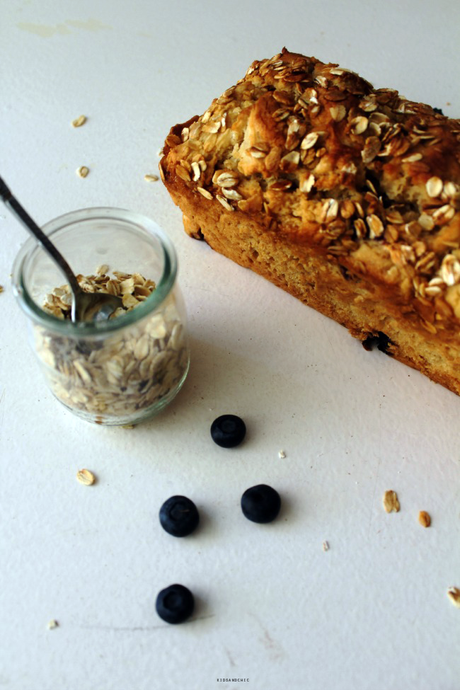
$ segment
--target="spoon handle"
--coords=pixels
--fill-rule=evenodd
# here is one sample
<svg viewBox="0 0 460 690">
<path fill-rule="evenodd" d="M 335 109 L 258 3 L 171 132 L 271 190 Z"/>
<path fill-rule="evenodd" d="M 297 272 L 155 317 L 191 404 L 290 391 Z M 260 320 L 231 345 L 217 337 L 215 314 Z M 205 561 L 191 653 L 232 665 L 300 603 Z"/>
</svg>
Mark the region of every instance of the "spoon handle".
<svg viewBox="0 0 460 690">
<path fill-rule="evenodd" d="M 65 259 L 45 234 L 28 214 L 12 193 L 2 178 L 0 176 L 0 197 L 2 200 L 23 224 L 36 238 L 49 255 L 60 267 L 66 276 L 72 291 L 76 295 L 80 293 L 81 289 L 76 278 L 74 273 Z"/>
</svg>

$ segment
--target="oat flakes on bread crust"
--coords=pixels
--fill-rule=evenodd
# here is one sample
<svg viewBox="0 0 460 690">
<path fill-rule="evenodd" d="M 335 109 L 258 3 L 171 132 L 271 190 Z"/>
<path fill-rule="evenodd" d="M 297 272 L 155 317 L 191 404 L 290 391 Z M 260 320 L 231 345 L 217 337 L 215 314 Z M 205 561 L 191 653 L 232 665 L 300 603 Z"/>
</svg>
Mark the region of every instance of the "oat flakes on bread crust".
<svg viewBox="0 0 460 690">
<path fill-rule="evenodd" d="M 174 202 L 182 209 L 187 232 L 243 266 L 249 267 L 311 306 L 347 327 L 353 335 L 366 343 L 378 338 L 387 352 L 460 395 L 460 120 L 450 119 L 428 105 L 407 100 L 392 89 L 374 89 L 370 83 L 351 71 L 285 50 L 271 59 L 253 62 L 243 79 L 214 100 L 206 112 L 170 129 L 160 166 L 161 176 Z"/>
</svg>

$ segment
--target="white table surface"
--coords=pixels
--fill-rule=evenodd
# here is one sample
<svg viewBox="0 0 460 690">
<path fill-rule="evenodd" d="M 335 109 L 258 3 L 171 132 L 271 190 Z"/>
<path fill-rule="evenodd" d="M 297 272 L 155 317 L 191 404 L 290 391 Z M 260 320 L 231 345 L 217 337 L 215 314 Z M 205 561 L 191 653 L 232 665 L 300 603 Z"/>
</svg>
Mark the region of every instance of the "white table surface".
<svg viewBox="0 0 460 690">
<path fill-rule="evenodd" d="M 242 2 L 155 0 L 0 0 L 0 172 L 39 224 L 76 208 L 106 205 L 132 209 L 155 218 L 174 241 L 180 259 L 180 280 L 188 311 L 193 362 L 187 382 L 174 403 L 159 417 L 134 429 L 92 427 L 65 410 L 47 391 L 26 338 L 25 319 L 14 300 L 9 277 L 13 260 L 28 233 L 0 207 L 0 318 L 0 688 L 7 690 L 141 690 L 237 688 L 307 690 L 458 690 L 460 686 L 460 612 L 447 598 L 448 587 L 460 585 L 460 398 L 379 352 L 368 353 L 341 327 L 184 234 L 179 213 L 161 183 L 146 183 L 143 174 L 157 172 L 158 152 L 171 126 L 203 112 L 214 98 L 243 76 L 251 61 L 274 55 L 284 47 L 353 69 L 379 87 L 397 87 L 406 97 L 436 105 L 453 117 L 460 116 L 460 5 L 452 0 Z M 174 539 L 161 530 L 156 516 L 164 499 L 181 492 L 195 501 L 203 517 L 199 531 L 187 539 Z M 240 494 L 248 487 L 265 481 L 281 493 L 284 505 L 278 521 L 264 527 L 248 522 L 239 509 Z M 169 627 L 154 612 L 157 591 L 177 581 L 193 590 L 198 604 L 192 621 Z M 249 428 L 246 442 L 236 450 L 223 450 L 212 444 L 208 428 L 215 417 L 228 411 L 243 416 Z M 397 490 L 402 511 L 387 515 L 381 504 L 386 489 Z M 74 474 L 86 466 L 99 478 L 93 487 L 80 486 Z M 420 509 L 432 514 L 432 527 L 423 530 L 417 519 Z M 77 130 L 69 123 L 83 113 L 89 120 Z M 81 164 L 91 169 L 85 180 L 74 173 Z"/>
</svg>

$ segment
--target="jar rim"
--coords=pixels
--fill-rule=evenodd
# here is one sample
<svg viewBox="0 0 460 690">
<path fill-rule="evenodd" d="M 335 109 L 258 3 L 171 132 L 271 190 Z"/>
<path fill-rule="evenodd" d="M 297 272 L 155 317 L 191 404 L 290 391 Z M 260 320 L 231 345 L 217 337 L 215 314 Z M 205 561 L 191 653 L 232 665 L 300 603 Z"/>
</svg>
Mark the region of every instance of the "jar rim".
<svg viewBox="0 0 460 690">
<path fill-rule="evenodd" d="M 103 321 L 82 321 L 76 322 L 60 319 L 46 312 L 33 300 L 26 287 L 24 277 L 24 269 L 36 251 L 44 251 L 34 237 L 30 237 L 19 250 L 13 265 L 12 277 L 14 294 L 25 314 L 38 324 L 63 335 L 94 336 L 119 330 L 138 322 L 158 308 L 168 295 L 175 283 L 177 272 L 177 256 L 171 240 L 156 222 L 144 215 L 125 209 L 109 207 L 94 207 L 69 212 L 53 219 L 42 226 L 42 230 L 52 239 L 54 233 L 78 222 L 89 220 L 105 220 L 110 219 L 123 221 L 156 238 L 159 242 L 162 249 L 164 262 L 162 275 L 151 294 L 133 309 L 120 316 Z"/>
</svg>

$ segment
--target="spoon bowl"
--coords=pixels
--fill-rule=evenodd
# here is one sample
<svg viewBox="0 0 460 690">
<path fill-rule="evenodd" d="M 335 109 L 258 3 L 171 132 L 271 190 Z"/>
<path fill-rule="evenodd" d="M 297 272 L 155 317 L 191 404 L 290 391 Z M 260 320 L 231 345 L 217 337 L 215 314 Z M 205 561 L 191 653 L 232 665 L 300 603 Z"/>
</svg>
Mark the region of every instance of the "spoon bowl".
<svg viewBox="0 0 460 690">
<path fill-rule="evenodd" d="M 109 319 L 115 311 L 123 306 L 122 297 L 100 292 L 96 293 L 90 293 L 80 290 L 77 296 L 73 295 L 71 310 L 71 319 L 73 322 L 84 321 L 101 321 Z"/>
</svg>

